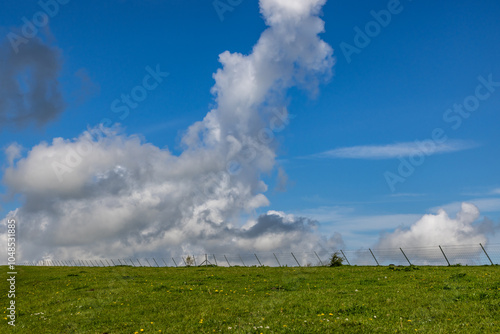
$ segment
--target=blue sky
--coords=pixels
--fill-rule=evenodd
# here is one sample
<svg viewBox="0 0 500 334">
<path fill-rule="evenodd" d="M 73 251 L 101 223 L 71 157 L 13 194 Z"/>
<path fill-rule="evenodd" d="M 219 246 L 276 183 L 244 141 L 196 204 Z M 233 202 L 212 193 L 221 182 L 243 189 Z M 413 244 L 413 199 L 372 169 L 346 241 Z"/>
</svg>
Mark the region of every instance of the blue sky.
<svg viewBox="0 0 500 334">
<path fill-rule="evenodd" d="M 320 16 L 325 23 L 325 32 L 319 36 L 333 48 L 335 62 L 330 79 L 321 78 L 317 92 L 291 87 L 284 98 L 290 117 L 284 130 L 275 134 L 276 164 L 259 176 L 269 187 L 264 193 L 270 202 L 240 215 L 254 217 L 272 210 L 319 220 L 319 233 L 327 235 L 340 231 L 347 249 L 375 244 L 382 233 L 415 223 L 423 214 L 435 213 L 442 207 L 454 218 L 462 202 L 475 203 L 481 214 L 475 223 L 488 219 L 498 225 L 500 220 L 500 133 L 498 129 L 500 118 L 500 3 L 493 1 L 399 1 L 330 1 L 323 6 Z M 35 146 L 59 137 L 70 140 L 107 118 L 114 125 L 120 124 L 125 135 L 138 135 L 143 142 L 179 155 L 184 151 L 181 141 L 187 128 L 202 119 L 217 104 L 211 91 L 215 83 L 213 75 L 221 66 L 217 58 L 224 50 L 248 55 L 266 27 L 257 1 L 245 0 L 234 6 L 223 0 L 224 7 L 215 8 L 213 1 L 72 1 L 60 5 L 57 12 L 35 38 L 58 50 L 61 67 L 56 79 L 66 106 L 53 118 L 38 125 L 31 121 L 20 126 L 3 120 L 0 137 L 3 150 L 15 142 L 23 147 L 22 158 Z M 23 17 L 30 19 L 42 9 L 36 1 L 3 2 L 0 17 L 2 37 L 23 26 Z M 148 68 L 169 72 L 125 118 L 111 104 L 142 84 Z M 14 197 L 4 197 L 1 215 L 5 216 L 11 211 L 27 205 L 22 188 L 16 188 Z M 393 11 L 385 27 L 375 23 L 373 12 L 389 12 Z M 366 33 L 367 24 L 375 30 L 369 31 L 369 43 L 359 44 L 358 30 Z M 465 104 L 473 111 L 454 112 L 454 104 Z M 7 155 L 0 155 L 3 175 L 9 166 Z M 411 165 L 409 173 L 403 175 L 397 170 L 402 164 Z M 11 190 L 4 180 L 1 190 L 6 194 Z M 427 149 L 422 149 L 416 142 L 428 143 Z M 500 240 L 498 235 L 489 237 L 494 243 Z M 279 185 L 286 178 L 286 188 Z M 2 48 L 11 47 L 6 40 Z"/>
</svg>

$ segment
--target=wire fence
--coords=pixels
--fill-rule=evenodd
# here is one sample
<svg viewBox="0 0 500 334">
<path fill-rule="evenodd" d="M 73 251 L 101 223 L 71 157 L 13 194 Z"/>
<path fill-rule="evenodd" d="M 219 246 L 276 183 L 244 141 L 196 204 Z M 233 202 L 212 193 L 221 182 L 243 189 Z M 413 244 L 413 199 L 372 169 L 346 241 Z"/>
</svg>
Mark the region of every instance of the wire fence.
<svg viewBox="0 0 500 334">
<path fill-rule="evenodd" d="M 485 265 L 500 265 L 500 244 L 490 244 L 486 245 L 478 244 L 476 245 L 457 245 L 449 246 L 441 245 L 434 247 L 375 249 L 344 250 L 340 249 L 331 251 L 326 250 L 307 252 L 269 252 L 247 253 L 185 255 L 167 258 L 131 258 L 113 259 L 59 260 L 53 259 L 27 262 L 23 265 L 40 266 L 62 266 L 95 267 L 129 266 L 138 267 L 184 267 L 197 266 L 248 267 L 255 266 L 286 267 L 329 266 L 332 255 L 336 254 L 342 258 L 344 265 L 359 266 L 386 266 L 390 265 L 401 266 L 417 265 L 426 266 L 441 266 L 464 265 L 472 266 Z"/>
</svg>

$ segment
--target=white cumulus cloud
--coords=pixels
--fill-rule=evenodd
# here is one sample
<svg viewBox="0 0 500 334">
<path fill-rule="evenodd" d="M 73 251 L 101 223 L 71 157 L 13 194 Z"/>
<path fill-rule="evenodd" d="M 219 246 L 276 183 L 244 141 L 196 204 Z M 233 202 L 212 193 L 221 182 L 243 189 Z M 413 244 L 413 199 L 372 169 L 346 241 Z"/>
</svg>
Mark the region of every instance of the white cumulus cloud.
<svg viewBox="0 0 500 334">
<path fill-rule="evenodd" d="M 306 218 L 271 212 L 252 219 L 243 227 L 242 214 L 256 216 L 255 211 L 270 204 L 265 195 L 268 186 L 261 180 L 261 175 L 275 169 L 276 147 L 268 133 L 271 123 L 285 122 L 288 116 L 283 110 L 287 87 L 298 86 L 314 92 L 319 82 L 329 76 L 333 64 L 332 49 L 317 36 L 323 31 L 323 21 L 317 16 L 324 1 L 299 1 L 261 0 L 261 8 L 269 28 L 265 30 L 249 55 L 225 52 L 219 56 L 222 67 L 214 74 L 215 84 L 212 90 L 217 106 L 201 121 L 191 125 L 182 138 L 183 152 L 177 155 L 146 142 L 137 136 L 124 134 L 118 129 L 93 128 L 72 139 L 57 138 L 34 146 L 21 158 L 15 144 L 8 149 L 10 165 L 6 168 L 3 179 L 9 195 L 22 195 L 23 206 L 7 215 L 18 219 L 20 259 L 69 258 L 163 255 L 209 251 L 292 249 L 317 249 L 319 243 L 331 246 L 342 241 L 339 235 L 321 239 L 315 232 L 317 223 Z"/>
<path fill-rule="evenodd" d="M 422 247 L 442 245 L 465 245 L 485 243 L 487 239 L 480 226 L 472 224 L 479 218 L 480 213 L 478 208 L 472 204 L 463 202 L 460 209 L 455 218 L 451 218 L 443 209 L 439 210 L 437 214 L 429 214 L 425 215 L 407 229 L 399 229 L 382 237 L 378 244 L 379 248 L 395 248 L 404 247 L 408 248 L 415 247 Z"/>
</svg>

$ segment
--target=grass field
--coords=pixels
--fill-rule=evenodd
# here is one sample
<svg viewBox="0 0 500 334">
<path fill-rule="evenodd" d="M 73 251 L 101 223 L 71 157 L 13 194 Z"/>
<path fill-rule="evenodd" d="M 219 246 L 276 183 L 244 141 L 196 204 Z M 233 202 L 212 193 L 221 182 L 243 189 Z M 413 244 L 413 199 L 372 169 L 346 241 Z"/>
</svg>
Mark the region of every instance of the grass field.
<svg viewBox="0 0 500 334">
<path fill-rule="evenodd" d="M 9 301 L 6 293 L 2 293 L 1 301 L 4 312 L 0 332 L 39 333 L 287 333 L 413 333 L 417 332 L 432 333 L 500 333 L 500 266 L 460 267 L 327 267 L 293 268 L 241 267 L 140 268 L 124 266 L 101 268 L 75 267 L 17 267 L 16 297 L 17 315 L 15 328 L 7 324 L 5 309 Z M 7 280 L 2 280 L 2 290 L 8 292 Z M 8 267 L 1 267 L 6 274 Z"/>
</svg>

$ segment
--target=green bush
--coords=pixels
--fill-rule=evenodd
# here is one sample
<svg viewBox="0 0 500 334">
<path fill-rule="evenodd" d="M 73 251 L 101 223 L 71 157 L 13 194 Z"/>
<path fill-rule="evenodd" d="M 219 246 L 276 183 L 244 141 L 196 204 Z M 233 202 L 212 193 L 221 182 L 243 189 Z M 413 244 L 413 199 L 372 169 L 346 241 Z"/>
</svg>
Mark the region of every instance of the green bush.
<svg viewBox="0 0 500 334">
<path fill-rule="evenodd" d="M 344 259 L 340 256 L 338 252 L 334 252 L 330 258 L 330 261 L 329 266 L 332 267 L 342 266 L 343 264 Z"/>
</svg>

